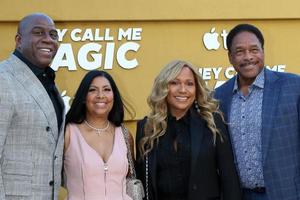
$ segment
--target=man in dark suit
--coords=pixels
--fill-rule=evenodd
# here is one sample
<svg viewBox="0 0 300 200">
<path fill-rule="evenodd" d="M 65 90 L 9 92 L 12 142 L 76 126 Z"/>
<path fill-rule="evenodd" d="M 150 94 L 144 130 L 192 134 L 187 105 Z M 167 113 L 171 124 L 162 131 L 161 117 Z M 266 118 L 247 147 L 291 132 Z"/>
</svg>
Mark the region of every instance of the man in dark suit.
<svg viewBox="0 0 300 200">
<path fill-rule="evenodd" d="M 63 148 L 64 112 L 63 102 L 55 85 L 54 80 L 55 77 L 54 72 L 49 66 L 58 49 L 58 36 L 52 19 L 46 15 L 39 13 L 35 13 L 25 17 L 20 21 L 15 39 L 16 39 L 16 48 L 12 55 L 6 60 L 0 63 L 0 200 L 57 200 L 60 186 Z"/>
<path fill-rule="evenodd" d="M 300 81 L 300 77 L 294 74 L 274 72 L 269 70 L 264 67 L 264 39 L 262 34 L 259 29 L 252 25 L 246 24 L 240 24 L 233 28 L 229 33 L 227 39 L 228 55 L 231 63 L 238 74 L 216 90 L 215 97 L 220 100 L 220 108 L 224 112 L 226 120 L 229 125 L 229 129 L 235 156 L 235 162 L 239 173 L 241 184 L 243 188 L 243 200 L 300 200 Z"/>
</svg>

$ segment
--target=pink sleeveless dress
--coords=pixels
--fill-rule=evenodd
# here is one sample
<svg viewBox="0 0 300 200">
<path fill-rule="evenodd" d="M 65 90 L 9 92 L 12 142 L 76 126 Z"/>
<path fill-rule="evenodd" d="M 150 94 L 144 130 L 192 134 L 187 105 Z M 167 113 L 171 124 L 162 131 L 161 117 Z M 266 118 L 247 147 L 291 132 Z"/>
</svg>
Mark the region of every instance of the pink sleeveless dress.
<svg viewBox="0 0 300 200">
<path fill-rule="evenodd" d="M 105 164 L 103 160 L 97 152 L 91 147 L 87 143 L 80 132 L 79 128 L 74 124 L 69 124 L 70 132 L 70 143 L 68 148 L 65 153 L 64 160 L 65 183 L 68 193 L 67 200 L 132 200 L 126 193 L 126 177 L 128 170 L 127 149 L 121 127 L 116 127 L 112 153 Z"/>
</svg>

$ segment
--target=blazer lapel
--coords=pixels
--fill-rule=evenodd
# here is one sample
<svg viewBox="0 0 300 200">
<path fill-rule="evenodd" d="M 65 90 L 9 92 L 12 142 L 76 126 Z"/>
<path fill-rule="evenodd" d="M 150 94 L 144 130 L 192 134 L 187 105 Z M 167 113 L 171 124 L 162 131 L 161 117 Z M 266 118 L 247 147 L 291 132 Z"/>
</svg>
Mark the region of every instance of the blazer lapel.
<svg viewBox="0 0 300 200">
<path fill-rule="evenodd" d="M 276 109 L 278 105 L 278 97 L 281 89 L 276 82 L 279 79 L 277 75 L 273 72 L 269 70 L 265 69 L 265 81 L 263 98 L 262 107 L 262 147 L 263 161 L 263 165 L 266 158 L 267 151 L 269 143 L 270 137 L 272 133 L 271 132 L 273 124 L 273 120 L 275 116 Z"/>
<path fill-rule="evenodd" d="M 62 113 L 63 115 L 67 114 L 65 112 L 65 107 L 62 97 L 61 99 L 61 95 L 58 89 L 57 88 L 56 86 L 54 89 L 56 94 L 57 94 L 60 106 L 61 106 L 63 112 Z"/>
<path fill-rule="evenodd" d="M 198 114 L 193 111 L 191 111 L 190 124 L 191 143 L 191 176 L 195 173 L 197 172 L 196 166 L 198 156 L 200 151 L 201 145 L 203 139 L 203 135 L 205 124 L 204 120 L 202 120 Z"/>
<path fill-rule="evenodd" d="M 234 81 L 235 83 L 236 75 L 235 77 L 229 80 L 227 84 L 226 82 L 223 89 L 222 87 L 222 91 L 220 91 L 220 95 L 216 97 L 220 102 L 220 109 L 223 113 L 225 118 L 226 123 L 227 122 L 229 121 L 229 117 L 230 113 L 232 99 L 233 93 Z"/>
<path fill-rule="evenodd" d="M 21 84 L 24 88 L 33 98 L 40 107 L 44 114 L 47 119 L 50 126 L 53 131 L 50 131 L 53 138 L 56 142 L 58 135 L 54 135 L 53 133 L 57 133 L 58 131 L 56 115 L 52 102 L 48 94 L 41 83 L 31 70 L 30 70 L 28 66 L 15 56 L 11 55 L 10 59 L 9 57 L 9 62 L 11 62 L 11 68 L 12 72 L 16 78 Z"/>
<path fill-rule="evenodd" d="M 57 96 L 58 96 L 58 100 L 60 105 L 62 109 L 62 119 L 63 119 L 60 129 L 58 133 L 59 135 L 62 131 L 63 133 L 64 128 L 65 118 L 66 112 L 65 114 L 66 110 L 62 97 L 61 96 L 61 95 L 58 90 L 56 86 L 54 89 Z"/>
<path fill-rule="evenodd" d="M 154 192 L 153 196 L 156 197 L 153 199 L 157 199 L 157 190 L 156 179 L 157 163 L 157 149 L 155 145 L 154 147 L 150 154 L 149 155 L 148 160 L 149 158 L 148 162 L 149 160 L 148 172 L 151 172 L 148 175 L 148 182 L 149 180 L 149 176 L 151 180 L 151 184 L 153 187 L 153 192 Z"/>
</svg>

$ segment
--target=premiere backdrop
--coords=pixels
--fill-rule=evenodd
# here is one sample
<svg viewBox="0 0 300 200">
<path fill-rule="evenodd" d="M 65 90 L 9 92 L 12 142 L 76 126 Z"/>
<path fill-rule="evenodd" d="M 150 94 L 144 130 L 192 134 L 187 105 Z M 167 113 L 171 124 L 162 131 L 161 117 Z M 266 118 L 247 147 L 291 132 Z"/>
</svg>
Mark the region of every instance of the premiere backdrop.
<svg viewBox="0 0 300 200">
<path fill-rule="evenodd" d="M 57 82 L 66 105 L 68 107 L 77 88 L 83 76 L 90 70 L 95 69 L 108 71 L 114 78 L 124 98 L 134 107 L 136 114 L 133 119 L 126 117 L 127 123 L 134 136 L 135 132 L 135 122 L 143 117 L 148 111 L 146 100 L 152 86 L 154 78 L 165 65 L 172 60 L 177 59 L 186 60 L 194 64 L 212 89 L 220 85 L 235 74 L 233 69 L 228 61 L 225 42 L 229 30 L 238 23 L 251 23 L 260 28 L 265 37 L 265 64 L 273 70 L 300 74 L 300 3 L 296 0 L 291 1 L 267 0 L 262 1 L 256 0 L 246 2 L 237 0 L 220 1 L 202 0 L 153 0 L 149 1 L 137 0 L 124 1 L 118 0 L 105 1 L 101 0 L 79 1 L 75 0 L 48 0 L 43 1 L 35 0 L 20 1 L 14 0 L 0 0 L 0 35 L 1 41 L 0 60 L 7 58 L 14 48 L 14 38 L 18 21 L 24 16 L 33 12 L 44 12 L 55 20 L 59 33 L 60 47 L 51 67 L 57 71 Z M 61 200 L 65 196 L 65 192 L 61 191 Z"/>
</svg>

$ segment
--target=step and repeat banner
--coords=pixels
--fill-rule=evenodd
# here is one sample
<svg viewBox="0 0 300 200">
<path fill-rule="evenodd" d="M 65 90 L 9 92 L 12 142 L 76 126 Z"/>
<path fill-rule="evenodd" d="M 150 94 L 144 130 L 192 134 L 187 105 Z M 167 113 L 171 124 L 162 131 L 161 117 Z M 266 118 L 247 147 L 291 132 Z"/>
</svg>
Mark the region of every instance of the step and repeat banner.
<svg viewBox="0 0 300 200">
<path fill-rule="evenodd" d="M 115 1 L 105 2 L 105 6 L 97 0 L 92 0 L 87 3 L 82 1 L 75 3 L 69 0 L 63 2 L 56 0 L 49 5 L 31 1 L 31 4 L 26 1 L 13 4 L 10 0 L 3 0 L 0 15 L 0 35 L 1 39 L 0 60 L 6 59 L 15 47 L 14 39 L 17 28 L 18 20 L 29 13 L 43 11 L 55 19 L 58 30 L 60 46 L 51 66 L 56 72 L 56 81 L 67 109 L 70 105 L 81 80 L 86 73 L 91 70 L 104 70 L 110 73 L 116 82 L 124 99 L 132 105 L 136 114 L 133 119 L 126 115 L 127 125 L 133 134 L 135 134 L 135 122 L 145 116 L 149 110 L 146 100 L 150 92 L 154 79 L 161 69 L 169 62 L 175 59 L 182 59 L 192 63 L 212 90 L 221 85 L 236 74 L 228 60 L 226 42 L 227 35 L 231 28 L 240 23 L 251 23 L 258 27 L 262 32 L 265 38 L 265 64 L 270 70 L 300 74 L 300 27 L 299 4 L 297 0 L 292 4 L 288 4 L 284 7 L 280 4 L 274 4 L 272 0 L 251 2 L 251 4 L 243 6 L 243 2 L 233 0 L 216 3 L 208 0 L 176 2 L 170 0 L 155 2 L 156 1 L 143 2 L 145 6 L 140 6 L 138 1 L 129 5 L 127 1 L 116 3 Z M 60 194 L 60 200 L 64 199 L 66 193 L 63 189 Z M 272 5 L 271 9 L 265 9 L 268 5 Z M 52 6 L 60 5 L 56 9 Z M 20 6 L 10 7 L 15 4 Z"/>
<path fill-rule="evenodd" d="M 227 35 L 231 28 L 240 23 L 250 23 L 256 25 L 263 32 L 265 39 L 265 62 L 268 68 L 277 71 L 290 72 L 300 74 L 300 36 L 300 24 L 299 1 L 292 0 L 287 4 L 270 0 L 261 1 L 255 0 L 251 2 L 232 0 L 218 2 L 206 0 L 175 1 L 171 0 L 157 0 L 141 2 L 137 0 L 125 1 L 109 1 L 97 0 L 79 1 L 69 0 L 61 1 L 57 0 L 37 2 L 33 0 L 24 1 L 8 0 L 1 0 L 0 13 L 0 33 L 1 41 L 0 60 L 7 58 L 15 46 L 14 38 L 19 20 L 27 14 L 35 12 L 45 12 L 55 20 L 59 34 L 60 46 L 57 54 L 51 66 L 56 71 L 57 77 L 56 81 L 60 89 L 65 103 L 68 108 L 80 81 L 87 72 L 94 69 L 107 71 L 114 77 L 123 96 L 135 109 L 136 115 L 133 121 L 140 119 L 149 111 L 146 100 L 150 92 L 154 78 L 165 65 L 172 60 L 177 59 L 186 60 L 194 64 L 198 71 L 211 89 L 218 87 L 236 74 L 228 61 L 226 42 Z M 127 115 L 126 120 L 132 120 Z"/>
<path fill-rule="evenodd" d="M 182 59 L 193 63 L 210 88 L 214 89 L 235 75 L 235 71 L 228 61 L 227 53 L 226 40 L 228 33 L 232 27 L 239 23 L 252 23 L 261 29 L 265 38 L 265 61 L 266 67 L 274 71 L 289 72 L 300 74 L 300 59 L 298 55 L 300 51 L 300 27 L 300 20 L 278 21 L 272 21 L 178 21 L 144 22 L 87 22 L 83 23 L 77 22 L 71 22 L 57 23 L 60 45 L 58 52 L 51 66 L 57 73 L 57 82 L 67 108 L 68 108 L 75 92 L 83 76 L 90 70 L 105 70 L 113 76 L 124 98 L 134 107 L 136 115 L 134 120 L 142 118 L 148 111 L 146 99 L 150 92 L 154 78 L 169 61 L 176 59 Z"/>
<path fill-rule="evenodd" d="M 216 88 L 235 75 L 235 71 L 228 61 L 227 53 L 226 40 L 228 33 L 232 27 L 239 23 L 250 23 L 260 28 L 265 38 L 265 64 L 269 69 L 282 72 L 290 72 L 300 74 L 300 44 L 300 20 L 266 20 L 244 21 L 239 20 L 231 21 L 160 21 L 152 22 L 148 21 L 134 22 L 56 22 L 58 30 L 60 46 L 51 66 L 57 72 L 56 80 L 67 108 L 68 109 L 81 80 L 86 73 L 91 70 L 105 70 L 113 76 L 124 98 L 133 106 L 136 114 L 133 120 L 128 115 L 125 119 L 134 121 L 143 117 L 148 111 L 146 100 L 150 92 L 155 77 L 164 66 L 172 60 L 177 59 L 187 60 L 193 64 L 211 89 Z M 15 43 L 14 39 L 17 23 L 0 23 L 0 36 L 3 42 L 0 51 L 0 59 L 5 59 L 13 51 Z"/>
</svg>

